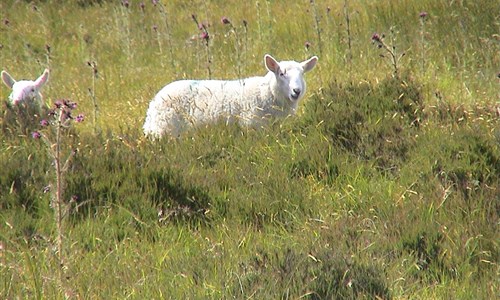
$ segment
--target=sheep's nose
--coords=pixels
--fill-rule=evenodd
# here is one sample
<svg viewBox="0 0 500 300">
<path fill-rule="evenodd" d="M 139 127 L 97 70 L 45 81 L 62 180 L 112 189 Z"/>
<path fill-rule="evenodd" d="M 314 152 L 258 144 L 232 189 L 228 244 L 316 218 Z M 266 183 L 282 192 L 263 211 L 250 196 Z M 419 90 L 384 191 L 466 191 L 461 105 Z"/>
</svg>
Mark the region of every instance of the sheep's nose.
<svg viewBox="0 0 500 300">
<path fill-rule="evenodd" d="M 301 92 L 302 91 L 298 88 L 294 88 L 293 91 L 297 97 L 298 96 L 299 96 Z"/>
</svg>

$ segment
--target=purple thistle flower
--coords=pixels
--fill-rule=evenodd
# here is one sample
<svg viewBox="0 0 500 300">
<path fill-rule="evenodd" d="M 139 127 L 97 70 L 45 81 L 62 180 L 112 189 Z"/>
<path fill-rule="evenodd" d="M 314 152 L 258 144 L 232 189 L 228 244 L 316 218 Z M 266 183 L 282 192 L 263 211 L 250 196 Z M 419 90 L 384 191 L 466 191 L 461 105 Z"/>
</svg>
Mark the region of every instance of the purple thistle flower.
<svg viewBox="0 0 500 300">
<path fill-rule="evenodd" d="M 378 33 L 374 33 L 371 38 L 372 40 L 372 41 L 380 43 L 382 42 L 382 40 L 379 34 Z"/>
<path fill-rule="evenodd" d="M 428 13 L 424 11 L 422 12 L 420 12 L 419 16 L 420 18 L 425 19 L 428 15 Z"/>
<path fill-rule="evenodd" d="M 125 8 L 129 8 L 130 3 L 129 2 L 128 0 L 122 0 L 121 4 L 122 2 L 122 4 Z"/>
<path fill-rule="evenodd" d="M 221 22 L 222 24 L 226 25 L 231 23 L 229 19 L 228 18 L 224 16 L 224 17 L 221 18 Z"/>
<path fill-rule="evenodd" d="M 145 10 L 145 3 L 143 2 L 142 1 L 139 5 L 142 11 L 144 12 Z"/>
<path fill-rule="evenodd" d="M 62 100 L 56 100 L 58 101 L 54 102 L 54 107 L 57 108 L 61 108 L 64 104 Z"/>
<path fill-rule="evenodd" d="M 152 3 L 155 7 L 159 2 L 159 0 L 152 0 Z"/>
<path fill-rule="evenodd" d="M 306 41 L 304 45 L 307 50 L 311 47 L 311 43 L 308 41 Z"/>
<path fill-rule="evenodd" d="M 71 110 L 76 108 L 77 107 L 77 103 L 73 102 L 69 100 L 63 100 L 63 102 L 64 106 L 70 109 Z"/>
<path fill-rule="evenodd" d="M 44 119 L 43 118 L 40 122 L 40 125 L 43 127 L 45 127 L 49 125 L 49 124 L 48 120 Z"/>
<path fill-rule="evenodd" d="M 41 133 L 37 131 L 33 131 L 35 132 L 32 132 L 32 138 L 36 139 L 40 139 L 42 135 L 41 134 Z"/>
<path fill-rule="evenodd" d="M 75 119 L 76 122 L 79 123 L 83 122 L 84 120 L 84 115 L 82 114 L 78 114 Z"/>
<path fill-rule="evenodd" d="M 204 31 L 199 35 L 200 39 L 202 39 L 208 41 L 210 37 L 209 36 L 208 32 Z"/>
</svg>

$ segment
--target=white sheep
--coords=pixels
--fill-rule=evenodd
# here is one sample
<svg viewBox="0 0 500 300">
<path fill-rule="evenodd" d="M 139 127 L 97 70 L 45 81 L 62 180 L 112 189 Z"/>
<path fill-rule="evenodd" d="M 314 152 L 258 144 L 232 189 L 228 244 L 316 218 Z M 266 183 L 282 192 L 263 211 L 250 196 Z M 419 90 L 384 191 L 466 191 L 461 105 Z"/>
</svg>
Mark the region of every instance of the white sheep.
<svg viewBox="0 0 500 300">
<path fill-rule="evenodd" d="M 306 90 L 306 84 L 304 80 L 304 73 L 313 69 L 319 58 L 315 56 L 303 62 L 287 61 L 278 62 L 272 56 L 265 54 L 264 62 L 268 72 L 266 76 L 227 81 L 223 80 L 183 80 L 172 82 L 161 89 L 150 103 L 143 128 L 145 135 L 154 138 L 160 138 L 166 134 L 174 137 L 190 126 L 213 122 L 222 118 L 228 122 L 238 122 L 243 125 L 255 126 L 260 124 L 270 117 L 285 117 L 295 113 L 299 100 L 303 98 Z"/>
<path fill-rule="evenodd" d="M 20 104 L 32 106 L 36 103 L 36 107 L 41 105 L 42 97 L 40 91 L 45 84 L 48 80 L 49 76 L 49 70 L 45 69 L 43 73 L 39 78 L 34 81 L 28 80 L 24 80 L 16 81 L 10 74 L 5 71 L 1 71 L 1 77 L 6 86 L 13 90 L 12 91 L 9 97 L 10 103 L 15 106 Z"/>
</svg>

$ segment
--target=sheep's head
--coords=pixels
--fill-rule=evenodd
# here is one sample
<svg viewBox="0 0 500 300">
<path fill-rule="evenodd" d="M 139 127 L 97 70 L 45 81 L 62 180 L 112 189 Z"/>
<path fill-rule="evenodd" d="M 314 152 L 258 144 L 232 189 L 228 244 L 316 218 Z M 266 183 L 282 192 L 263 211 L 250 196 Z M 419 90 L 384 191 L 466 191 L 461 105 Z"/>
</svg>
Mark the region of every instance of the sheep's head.
<svg viewBox="0 0 500 300">
<path fill-rule="evenodd" d="M 317 55 L 303 62 L 287 61 L 278 62 L 270 55 L 266 54 L 264 59 L 266 67 L 269 71 L 275 74 L 278 92 L 293 103 L 297 103 L 304 95 L 306 91 L 306 84 L 304 78 L 304 74 L 314 68 L 318 60 Z"/>
<path fill-rule="evenodd" d="M 28 80 L 24 80 L 16 81 L 10 74 L 5 71 L 1 71 L 1 77 L 6 86 L 12 89 L 12 91 L 9 97 L 10 100 L 13 105 L 17 105 L 21 103 L 31 104 L 36 101 L 40 101 L 42 97 L 40 93 L 41 88 L 43 87 L 48 80 L 49 76 L 49 70 L 45 69 L 43 73 L 39 78 L 34 81 Z"/>
</svg>

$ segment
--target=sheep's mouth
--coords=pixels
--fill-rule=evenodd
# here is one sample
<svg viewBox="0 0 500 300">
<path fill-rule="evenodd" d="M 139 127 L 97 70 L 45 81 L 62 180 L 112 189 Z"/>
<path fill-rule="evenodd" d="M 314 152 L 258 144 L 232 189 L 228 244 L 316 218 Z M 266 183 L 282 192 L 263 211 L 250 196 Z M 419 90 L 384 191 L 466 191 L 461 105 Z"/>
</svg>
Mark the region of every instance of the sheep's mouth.
<svg viewBox="0 0 500 300">
<path fill-rule="evenodd" d="M 300 94 L 291 94 L 289 98 L 290 98 L 291 101 L 297 101 L 299 98 Z"/>
</svg>

